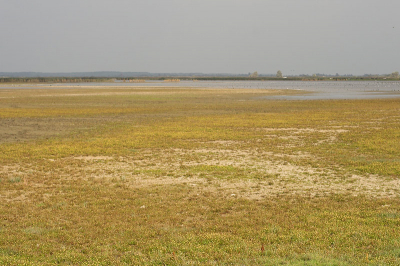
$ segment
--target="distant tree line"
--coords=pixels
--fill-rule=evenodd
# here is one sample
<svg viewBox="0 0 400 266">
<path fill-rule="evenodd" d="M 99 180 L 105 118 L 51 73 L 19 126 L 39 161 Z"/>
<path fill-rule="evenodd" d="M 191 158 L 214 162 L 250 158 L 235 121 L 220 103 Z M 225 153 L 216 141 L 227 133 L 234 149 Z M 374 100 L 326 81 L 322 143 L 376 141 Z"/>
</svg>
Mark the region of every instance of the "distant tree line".
<svg viewBox="0 0 400 266">
<path fill-rule="evenodd" d="M 249 75 L 241 76 L 182 76 L 144 77 L 138 79 L 133 77 L 129 78 L 109 77 L 104 78 L 102 77 L 0 77 L 0 83 L 74 83 L 97 82 L 143 82 L 146 80 L 154 80 L 161 81 L 173 79 L 188 80 L 193 80 L 193 79 L 206 81 L 221 80 L 239 80 L 237 81 L 256 80 L 262 81 L 269 80 L 279 80 L 310 81 L 335 80 L 335 81 L 348 80 L 399 80 L 399 72 L 394 72 L 390 74 L 382 75 L 366 74 L 362 76 L 344 75 L 337 75 L 333 76 L 331 75 L 315 74 L 311 75 L 285 76 L 285 78 L 280 70 L 275 76 L 260 75 L 256 72 L 250 73 Z"/>
<path fill-rule="evenodd" d="M 115 79 L 109 78 L 105 78 L 85 77 L 79 78 L 57 77 L 38 77 L 34 78 L 30 77 L 29 78 L 17 77 L 2 77 L 4 78 L 0 78 L 0 83 L 74 83 L 95 82 L 110 82 L 114 80 Z"/>
</svg>

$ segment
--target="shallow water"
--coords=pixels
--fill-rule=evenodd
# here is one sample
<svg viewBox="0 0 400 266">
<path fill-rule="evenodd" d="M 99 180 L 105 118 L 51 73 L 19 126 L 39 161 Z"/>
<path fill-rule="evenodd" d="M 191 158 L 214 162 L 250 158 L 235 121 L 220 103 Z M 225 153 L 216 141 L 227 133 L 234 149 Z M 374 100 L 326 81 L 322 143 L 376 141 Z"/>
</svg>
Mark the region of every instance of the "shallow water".
<svg viewBox="0 0 400 266">
<path fill-rule="evenodd" d="M 207 88 L 256 89 L 286 89 L 306 91 L 311 93 L 298 95 L 280 96 L 266 96 L 265 99 L 305 100 L 330 99 L 367 99 L 390 98 L 400 97 L 400 81 L 195 81 L 183 81 L 176 83 L 172 83 L 156 81 L 148 81 L 144 83 L 130 83 L 126 82 L 104 83 L 64 83 L 48 85 L 49 84 L 38 84 L 34 85 L 30 84 L 5 87 L 0 87 L 0 89 L 10 89 L 39 88 L 45 86 L 45 88 L 54 88 L 68 86 L 71 88 L 77 87 L 96 86 L 108 86 L 117 87 L 121 86 L 138 87 L 154 87 L 158 86 L 165 87 L 198 87 Z"/>
</svg>

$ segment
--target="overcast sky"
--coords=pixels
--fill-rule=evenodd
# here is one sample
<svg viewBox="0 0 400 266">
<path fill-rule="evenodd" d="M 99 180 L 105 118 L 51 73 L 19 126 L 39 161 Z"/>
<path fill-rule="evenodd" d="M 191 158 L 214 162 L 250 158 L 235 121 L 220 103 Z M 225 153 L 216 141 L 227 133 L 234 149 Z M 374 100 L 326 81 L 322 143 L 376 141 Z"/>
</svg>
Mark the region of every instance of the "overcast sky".
<svg viewBox="0 0 400 266">
<path fill-rule="evenodd" d="M 244 73 L 256 71 L 260 74 L 275 73 L 280 69 L 284 75 L 321 73 L 334 74 L 359 74 L 372 73 L 381 74 L 400 71 L 400 0 L 181 0 L 0 0 L 0 72 L 19 72 L 23 71 L 52 72 L 106 71 L 163 72 Z"/>
</svg>

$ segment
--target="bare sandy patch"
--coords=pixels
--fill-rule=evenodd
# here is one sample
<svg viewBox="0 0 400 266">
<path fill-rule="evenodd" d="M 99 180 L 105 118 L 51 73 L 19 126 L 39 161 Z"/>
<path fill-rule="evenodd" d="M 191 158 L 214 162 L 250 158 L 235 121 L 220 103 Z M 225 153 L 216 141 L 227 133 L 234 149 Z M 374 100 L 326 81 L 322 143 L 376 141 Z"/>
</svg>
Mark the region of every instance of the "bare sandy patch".
<svg viewBox="0 0 400 266">
<path fill-rule="evenodd" d="M 32 165 L 3 165 L 0 169 L 0 177 L 3 182 L 13 182 L 10 178 L 19 177 L 21 182 L 29 183 L 27 192 L 14 194 L 10 191 L 0 196 L 1 200 L 28 200 L 30 191 L 43 185 L 35 178 L 57 175 L 58 178 L 67 180 L 80 179 L 105 182 L 111 184 L 116 183 L 133 188 L 156 186 L 187 185 L 199 192 L 204 191 L 214 192 L 227 197 L 239 197 L 255 200 L 286 195 L 292 195 L 308 197 L 323 197 L 338 194 L 384 198 L 397 197 L 400 192 L 400 180 L 376 175 L 344 175 L 342 171 L 337 171 L 329 169 L 301 166 L 286 162 L 284 158 L 288 156 L 313 159 L 312 154 L 302 152 L 290 155 L 242 149 L 229 149 L 229 145 L 235 143 L 221 141 L 220 144 L 228 146 L 222 149 L 212 148 L 188 149 L 143 149 L 136 151 L 135 156 L 125 157 L 97 156 L 80 156 L 65 158 L 51 159 L 55 166 L 60 165 L 65 166 L 48 172 L 38 169 Z M 79 167 L 72 164 L 73 160 L 80 160 Z M 216 176 L 214 170 L 223 172 Z M 240 176 L 235 175 L 236 168 Z"/>
<path fill-rule="evenodd" d="M 293 134 L 310 133 L 316 132 L 319 133 L 334 133 L 332 134 L 340 133 L 344 133 L 349 131 L 349 130 L 341 128 L 339 129 L 324 129 L 306 128 L 260 128 L 257 130 L 270 131 L 274 132 L 279 131 L 287 131 L 295 133 Z"/>
<path fill-rule="evenodd" d="M 80 160 L 89 161 L 106 160 L 113 160 L 114 158 L 110 156 L 76 156 L 78 157 L 73 157 L 73 159 Z"/>
<path fill-rule="evenodd" d="M 143 157 L 139 159 L 123 157 L 108 161 L 111 157 L 89 157 L 88 164 L 81 169 L 85 173 L 83 177 L 81 172 L 72 178 L 102 179 L 123 182 L 130 187 L 141 187 L 159 185 L 185 184 L 200 190 L 207 190 L 222 193 L 227 196 L 233 194 L 237 197 L 260 200 L 266 197 L 276 197 L 282 195 L 294 195 L 310 197 L 319 197 L 337 194 L 343 194 L 355 196 L 362 195 L 372 197 L 396 197 L 400 191 L 400 180 L 373 175 L 360 175 L 344 176 L 339 172 L 327 169 L 299 166 L 279 160 L 279 156 L 287 156 L 280 154 L 271 154 L 270 160 L 264 158 L 260 159 L 255 152 L 248 150 L 212 149 L 194 149 L 190 150 L 178 149 L 160 151 L 148 150 L 141 150 Z M 192 167 L 198 166 L 235 167 L 239 169 L 245 169 L 250 173 L 256 173 L 266 176 L 260 179 L 248 178 L 244 176 L 240 178 L 216 178 L 212 173 L 191 171 Z M 311 156 L 308 154 L 298 154 L 298 156 Z"/>
</svg>

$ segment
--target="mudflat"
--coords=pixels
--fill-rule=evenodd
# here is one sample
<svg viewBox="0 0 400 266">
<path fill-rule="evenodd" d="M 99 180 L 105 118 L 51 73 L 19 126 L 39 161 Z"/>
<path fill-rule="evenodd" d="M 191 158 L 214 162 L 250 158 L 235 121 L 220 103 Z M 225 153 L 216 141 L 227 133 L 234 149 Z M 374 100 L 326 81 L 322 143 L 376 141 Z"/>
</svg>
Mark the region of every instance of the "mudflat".
<svg viewBox="0 0 400 266">
<path fill-rule="evenodd" d="M 41 88 L 0 89 L 0 263 L 6 265 L 50 265 L 57 264 L 102 265 L 147 265 L 151 264 L 192 265 L 236 264 L 245 265 L 396 265 L 400 263 L 400 232 L 396 229 L 400 224 L 400 99 L 320 100 L 306 101 L 274 100 L 269 96 L 298 95 L 301 91 L 282 89 L 242 89 L 166 87 L 69 87 L 53 89 L 49 86 Z"/>
</svg>

